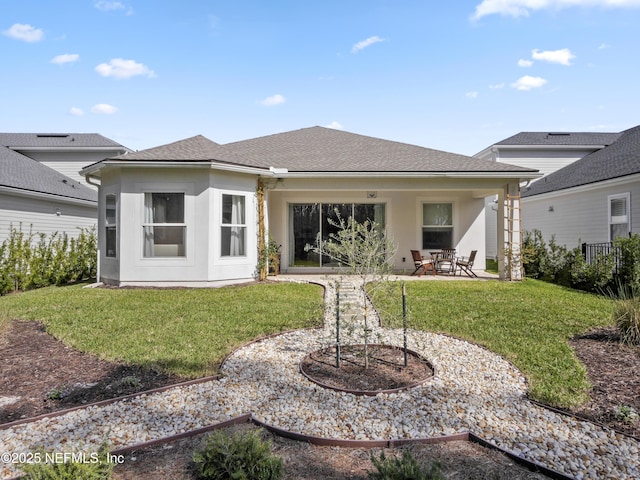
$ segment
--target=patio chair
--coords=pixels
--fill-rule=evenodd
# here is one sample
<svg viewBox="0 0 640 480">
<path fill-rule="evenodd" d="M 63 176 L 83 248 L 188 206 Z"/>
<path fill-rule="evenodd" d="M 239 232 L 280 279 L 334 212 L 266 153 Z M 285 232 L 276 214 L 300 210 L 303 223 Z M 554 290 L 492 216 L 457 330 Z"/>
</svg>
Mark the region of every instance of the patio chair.
<svg viewBox="0 0 640 480">
<path fill-rule="evenodd" d="M 461 257 L 456 260 L 456 271 L 459 267 L 460 271 L 460 277 L 463 270 L 469 277 L 476 278 L 478 277 L 472 269 L 477 251 L 478 250 L 474 250 L 468 257 Z"/>
<path fill-rule="evenodd" d="M 437 265 L 437 269 L 439 273 L 455 274 L 455 268 L 456 262 L 455 257 L 456 249 L 442 249 L 438 255 Z"/>
<path fill-rule="evenodd" d="M 435 268 L 433 259 L 428 257 L 423 257 L 420 251 L 416 250 L 411 250 L 412 257 L 414 262 L 415 269 L 411 276 L 418 274 L 418 276 L 425 274 L 430 270 L 435 275 Z"/>
</svg>

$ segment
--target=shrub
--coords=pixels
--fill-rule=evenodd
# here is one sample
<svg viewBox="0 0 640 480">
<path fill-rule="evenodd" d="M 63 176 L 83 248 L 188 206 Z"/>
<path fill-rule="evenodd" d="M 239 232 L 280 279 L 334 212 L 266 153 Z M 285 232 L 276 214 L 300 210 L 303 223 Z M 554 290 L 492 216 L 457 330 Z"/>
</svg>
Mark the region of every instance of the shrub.
<svg viewBox="0 0 640 480">
<path fill-rule="evenodd" d="M 526 277 L 539 278 L 543 276 L 544 264 L 546 263 L 547 253 L 546 245 L 543 238 L 541 231 L 534 229 L 532 232 L 525 231 L 523 236 L 522 253 L 522 261 Z"/>
<path fill-rule="evenodd" d="M 620 334 L 621 342 L 628 345 L 640 345 L 640 297 L 636 296 L 632 296 L 628 298 L 621 298 L 615 301 L 613 309 L 613 319 Z"/>
<path fill-rule="evenodd" d="M 23 232 L 21 226 L 16 229 L 11 225 L 8 238 L 0 245 L 0 295 L 15 291 L 32 289 L 52 285 L 62 285 L 95 277 L 97 269 L 97 241 L 95 228 L 86 229 L 82 227 L 77 238 L 71 238 L 65 233 L 55 233 L 48 237 L 41 233 Z"/>
<path fill-rule="evenodd" d="M 283 463 L 281 458 L 270 454 L 271 445 L 269 441 L 261 440 L 261 429 L 256 432 L 252 431 L 243 434 L 235 433 L 231 436 L 221 431 L 216 431 L 205 440 L 205 446 L 200 450 L 194 453 L 193 459 L 196 466 L 197 477 L 201 479 L 221 480 L 226 479 L 251 480 L 276 480 L 283 477 Z"/>
<path fill-rule="evenodd" d="M 422 469 L 416 460 L 410 452 L 405 451 L 401 458 L 395 457 L 387 458 L 382 451 L 378 459 L 371 453 L 371 461 L 376 468 L 378 472 L 369 472 L 369 478 L 373 480 L 443 480 L 445 477 L 441 474 L 439 464 L 435 463 L 428 469 Z"/>
<path fill-rule="evenodd" d="M 627 285 L 635 291 L 640 293 L 640 235 L 634 234 L 627 238 L 619 238 L 614 242 L 614 246 L 619 252 L 619 256 L 618 277 L 621 284 Z"/>
<path fill-rule="evenodd" d="M 22 478 L 29 480 L 107 480 L 112 478 L 112 472 L 115 465 L 109 461 L 109 452 L 107 446 L 103 443 L 97 453 L 97 457 L 91 456 L 87 456 L 84 462 L 46 463 L 36 463 L 24 464 L 22 467 L 26 475 Z M 45 454 L 44 450 L 40 450 L 37 454 L 44 460 Z"/>
</svg>

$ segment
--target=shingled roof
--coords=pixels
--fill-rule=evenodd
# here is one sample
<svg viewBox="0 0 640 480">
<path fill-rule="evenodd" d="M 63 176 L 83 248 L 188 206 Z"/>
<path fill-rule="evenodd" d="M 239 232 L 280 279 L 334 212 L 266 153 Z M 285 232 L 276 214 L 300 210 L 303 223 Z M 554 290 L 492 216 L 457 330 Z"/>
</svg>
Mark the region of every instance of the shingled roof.
<svg viewBox="0 0 640 480">
<path fill-rule="evenodd" d="M 618 133 L 577 132 L 521 132 L 495 144 L 501 146 L 511 145 L 520 146 L 606 146 L 615 142 L 622 134 Z"/>
<path fill-rule="evenodd" d="M 90 188 L 30 158 L 12 150 L 4 146 L 0 146 L 0 187 L 7 187 L 27 192 L 48 194 L 78 200 L 97 202 L 97 192 Z"/>
<path fill-rule="evenodd" d="M 502 163 L 486 161 L 462 155 L 316 126 L 222 145 L 218 144 L 200 136 L 139 152 L 118 156 L 113 160 L 194 161 L 213 161 L 267 170 L 271 167 L 286 169 L 291 172 L 489 172 L 533 173 L 537 170 Z"/>
<path fill-rule="evenodd" d="M 85 147 L 98 148 L 127 148 L 120 144 L 99 134 L 91 133 L 0 133 L 0 145 L 16 150 L 34 148 L 51 148 L 55 149 L 64 148 L 81 148 Z"/>
<path fill-rule="evenodd" d="M 523 191 L 523 197 L 527 197 L 594 183 L 640 173 L 640 125 L 618 134 L 618 139 L 608 146 L 592 153 L 542 178 Z"/>
</svg>

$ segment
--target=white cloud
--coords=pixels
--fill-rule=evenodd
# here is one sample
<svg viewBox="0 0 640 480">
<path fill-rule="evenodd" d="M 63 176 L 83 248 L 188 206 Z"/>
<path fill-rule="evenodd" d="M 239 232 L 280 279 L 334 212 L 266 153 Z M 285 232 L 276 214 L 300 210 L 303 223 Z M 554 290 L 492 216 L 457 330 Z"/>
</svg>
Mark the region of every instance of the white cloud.
<svg viewBox="0 0 640 480">
<path fill-rule="evenodd" d="M 529 16 L 531 11 L 546 9 L 560 9 L 578 6 L 583 7 L 627 8 L 640 7 L 640 0 L 482 0 L 482 2 L 476 6 L 472 19 L 476 20 L 484 16 L 495 14 L 514 17 Z"/>
<path fill-rule="evenodd" d="M 81 109 L 77 107 L 71 107 L 70 111 L 69 109 L 69 114 L 75 116 L 82 116 L 84 115 L 84 111 Z"/>
<path fill-rule="evenodd" d="M 531 67 L 532 66 L 534 62 L 530 60 L 528 60 L 520 59 L 518 62 L 518 66 L 525 68 Z"/>
<path fill-rule="evenodd" d="M 503 83 L 499 83 L 501 84 L 495 84 L 489 85 L 489 88 L 492 89 L 500 89 L 504 88 L 505 84 Z"/>
<path fill-rule="evenodd" d="M 533 77 L 528 75 L 520 78 L 515 82 L 510 85 L 517 90 L 527 91 L 532 89 L 541 87 L 547 83 L 546 79 L 539 77 Z"/>
<path fill-rule="evenodd" d="M 326 125 L 326 128 L 329 128 L 338 130 L 342 130 L 344 129 L 343 125 L 336 121 L 332 121 L 330 124 Z"/>
<path fill-rule="evenodd" d="M 63 54 L 55 57 L 49 62 L 51 63 L 61 65 L 63 64 L 76 62 L 76 61 L 80 59 L 78 54 Z"/>
<path fill-rule="evenodd" d="M 261 101 L 260 102 L 261 105 L 266 106 L 274 106 L 282 104 L 286 102 L 286 100 L 284 96 L 279 94 L 275 94 L 266 98 Z"/>
<path fill-rule="evenodd" d="M 366 39 L 355 44 L 352 48 L 351 53 L 357 53 L 361 50 L 370 46 L 376 43 L 383 42 L 386 40 L 377 36 L 373 36 Z"/>
<path fill-rule="evenodd" d="M 474 99 L 478 97 L 479 93 L 476 91 L 469 91 L 471 92 L 467 92 L 465 95 L 467 98 Z"/>
<path fill-rule="evenodd" d="M 603 44 L 599 45 L 597 49 L 600 50 L 604 50 L 610 48 L 610 45 L 605 43 L 601 43 Z"/>
<path fill-rule="evenodd" d="M 117 107 L 107 104 L 95 104 L 91 109 L 92 112 L 96 114 L 113 114 L 117 112 L 118 111 Z"/>
<path fill-rule="evenodd" d="M 31 43 L 37 42 L 43 39 L 44 35 L 43 31 L 32 26 L 27 24 L 22 24 L 16 23 L 8 29 L 3 32 L 3 34 L 9 37 L 19 40 Z"/>
<path fill-rule="evenodd" d="M 119 58 L 114 58 L 108 63 L 102 63 L 95 67 L 96 72 L 105 77 L 113 77 L 119 79 L 127 79 L 134 76 L 143 75 L 153 79 L 157 75 L 145 65 L 132 60 L 127 60 Z"/>
<path fill-rule="evenodd" d="M 552 63 L 556 63 L 568 66 L 572 65 L 571 64 L 571 60 L 577 57 L 567 48 L 551 51 L 540 51 L 537 49 L 532 50 L 532 58 L 535 60 L 539 60 L 546 61 Z"/>
<path fill-rule="evenodd" d="M 94 2 L 94 7 L 103 12 L 116 11 L 125 11 L 126 15 L 133 15 L 133 8 L 119 1 L 98 0 Z"/>
</svg>

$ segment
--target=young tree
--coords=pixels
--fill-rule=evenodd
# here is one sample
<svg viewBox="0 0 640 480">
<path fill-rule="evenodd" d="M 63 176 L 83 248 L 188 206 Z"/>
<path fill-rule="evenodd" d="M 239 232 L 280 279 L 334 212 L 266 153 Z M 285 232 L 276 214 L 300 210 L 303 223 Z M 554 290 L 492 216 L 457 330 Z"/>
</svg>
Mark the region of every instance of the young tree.
<svg viewBox="0 0 640 480">
<path fill-rule="evenodd" d="M 363 322 L 363 336 L 365 368 L 368 368 L 369 361 L 368 348 L 371 331 L 367 309 L 367 294 L 372 295 L 376 289 L 385 284 L 387 279 L 393 272 L 393 268 L 389 261 L 395 254 L 397 250 L 397 246 L 386 234 L 385 230 L 377 223 L 368 219 L 361 223 L 350 217 L 346 219 L 335 209 L 336 219 L 328 218 L 328 223 L 336 229 L 336 233 L 330 233 L 328 239 L 324 240 L 318 235 L 313 251 L 336 262 L 339 270 L 343 273 L 348 274 L 361 294 Z M 368 284 L 371 285 L 368 292 L 365 290 Z"/>
</svg>

